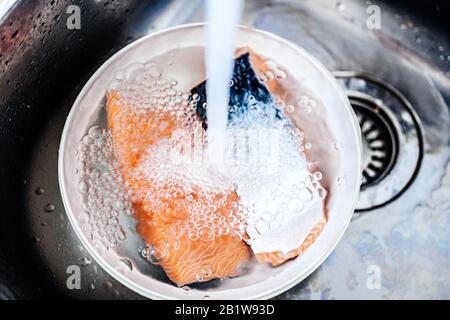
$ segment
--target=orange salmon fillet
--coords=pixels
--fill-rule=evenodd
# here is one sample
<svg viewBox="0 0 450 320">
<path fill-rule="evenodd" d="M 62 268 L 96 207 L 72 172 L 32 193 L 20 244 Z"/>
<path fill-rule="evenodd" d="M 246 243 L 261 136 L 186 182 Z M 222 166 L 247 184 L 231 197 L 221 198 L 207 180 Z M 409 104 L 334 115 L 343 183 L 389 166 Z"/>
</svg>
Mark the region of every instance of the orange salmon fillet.
<svg viewBox="0 0 450 320">
<path fill-rule="evenodd" d="M 296 257 L 304 252 L 309 247 L 314 243 L 322 231 L 326 223 L 325 219 L 321 220 L 323 221 L 318 222 L 308 235 L 299 248 L 291 251 L 284 255 L 281 251 L 272 252 L 268 252 L 260 253 L 255 255 L 259 263 L 269 263 L 273 266 L 277 266 L 287 261 Z"/>
<path fill-rule="evenodd" d="M 171 114 L 149 108 L 136 113 L 136 107 L 128 104 L 126 99 L 122 98 L 117 91 L 112 91 L 107 94 L 107 115 L 108 125 L 112 134 L 114 157 L 118 164 L 124 182 L 131 191 L 134 210 L 134 215 L 138 222 L 137 229 L 142 238 L 149 244 L 153 246 L 158 263 L 162 267 L 169 278 L 178 285 L 238 275 L 240 266 L 250 258 L 250 250 L 242 239 L 228 232 L 212 237 L 209 229 L 201 229 L 193 231 L 198 233 L 193 237 L 186 232 L 174 237 L 174 227 L 188 223 L 193 215 L 188 204 L 193 200 L 198 203 L 207 202 L 201 189 L 195 190 L 188 194 L 179 194 L 168 203 L 158 203 L 151 197 L 146 196 L 153 186 L 152 177 L 144 177 L 136 172 L 140 162 L 150 147 L 163 138 L 169 138 L 179 125 L 175 116 Z M 224 200 L 214 213 L 210 213 L 205 219 L 221 218 L 225 224 L 230 220 L 237 219 L 237 205 L 239 198 L 235 192 L 231 192 L 225 195 L 216 193 L 215 198 Z"/>
<path fill-rule="evenodd" d="M 287 261 L 296 257 L 301 254 L 314 243 L 321 233 L 327 221 L 326 216 L 326 212 L 324 212 L 323 219 L 318 222 L 305 239 L 299 248 L 291 251 L 287 253 L 283 253 L 279 251 L 259 253 L 255 255 L 259 263 L 268 263 L 273 266 L 277 266 Z M 267 66 L 264 58 L 258 55 L 249 47 L 245 47 L 236 50 L 236 56 L 238 57 L 243 54 L 249 53 L 252 66 L 257 74 L 261 75 L 270 70 Z M 274 78 L 265 80 L 264 84 L 272 96 L 282 96 L 285 90 L 276 78 Z M 304 150 L 306 157 L 310 157 L 306 149 Z"/>
</svg>

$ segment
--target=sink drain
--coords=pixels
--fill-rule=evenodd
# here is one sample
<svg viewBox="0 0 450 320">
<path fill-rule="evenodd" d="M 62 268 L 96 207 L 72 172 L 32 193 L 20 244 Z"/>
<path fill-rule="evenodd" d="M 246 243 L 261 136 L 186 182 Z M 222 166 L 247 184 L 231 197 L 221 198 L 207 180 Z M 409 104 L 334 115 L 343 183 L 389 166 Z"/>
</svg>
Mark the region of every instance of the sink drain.
<svg viewBox="0 0 450 320">
<path fill-rule="evenodd" d="M 368 187 L 377 183 L 385 177 L 391 170 L 397 158 L 398 146 L 398 136 L 393 123 L 386 112 L 378 106 L 376 102 L 370 96 L 361 94 L 355 93 L 349 93 L 349 100 L 357 116 L 361 129 L 363 145 L 363 174 L 361 187 L 363 190 Z"/>
<path fill-rule="evenodd" d="M 363 161 L 362 182 L 360 195 L 355 211 L 367 211 L 381 207 L 395 200 L 403 194 L 413 182 L 419 170 L 423 155 L 423 138 L 420 122 L 410 103 L 393 87 L 385 82 L 368 75 L 351 72 L 334 72 L 336 78 L 345 89 L 359 122 L 361 129 L 363 145 Z"/>
</svg>

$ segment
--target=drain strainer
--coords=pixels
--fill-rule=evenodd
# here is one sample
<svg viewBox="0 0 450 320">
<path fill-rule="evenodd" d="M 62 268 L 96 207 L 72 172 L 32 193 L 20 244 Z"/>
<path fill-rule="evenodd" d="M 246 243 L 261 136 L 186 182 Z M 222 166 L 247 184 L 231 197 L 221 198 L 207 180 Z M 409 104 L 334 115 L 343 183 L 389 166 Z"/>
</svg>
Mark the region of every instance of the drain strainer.
<svg viewBox="0 0 450 320">
<path fill-rule="evenodd" d="M 423 155 L 423 142 L 422 131 L 419 119 L 409 103 L 402 94 L 393 87 L 385 82 L 368 75 L 351 72 L 335 72 L 334 74 L 340 83 L 345 89 L 360 124 L 363 143 L 363 165 L 361 190 L 357 205 L 356 211 L 366 211 L 375 209 L 385 205 L 400 197 L 402 193 L 406 191 L 415 178 L 420 167 Z"/>
<path fill-rule="evenodd" d="M 387 113 L 377 105 L 376 101 L 367 95 L 356 92 L 348 92 L 351 104 L 357 116 L 361 129 L 363 145 L 363 173 L 361 189 L 363 190 L 381 181 L 391 170 L 397 158 L 398 146 L 398 136 L 393 123 Z"/>
</svg>

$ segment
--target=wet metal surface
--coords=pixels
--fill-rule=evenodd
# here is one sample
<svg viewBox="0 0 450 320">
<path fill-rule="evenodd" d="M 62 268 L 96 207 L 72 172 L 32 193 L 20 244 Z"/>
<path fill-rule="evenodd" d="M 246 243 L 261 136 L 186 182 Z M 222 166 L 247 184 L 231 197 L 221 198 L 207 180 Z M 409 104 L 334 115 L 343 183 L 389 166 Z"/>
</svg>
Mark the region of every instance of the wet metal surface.
<svg viewBox="0 0 450 320">
<path fill-rule="evenodd" d="M 361 299 L 450 298 L 450 122 L 448 105 L 450 101 L 450 43 L 446 36 L 398 8 L 392 8 L 383 2 L 347 1 L 318 1 L 247 0 L 242 24 L 270 31 L 302 46 L 332 71 L 345 70 L 368 73 L 391 84 L 404 95 L 414 108 L 423 126 L 424 154 L 422 165 L 415 181 L 397 200 L 378 209 L 356 214 L 346 233 L 335 250 L 320 268 L 299 285 L 278 297 L 278 299 Z M 72 90 L 47 120 L 36 140 L 27 168 L 16 175 L 25 190 L 22 199 L 27 213 L 19 222 L 27 225 L 29 237 L 26 244 L 37 250 L 32 259 L 34 267 L 31 272 L 6 261 L 0 261 L 0 271 L 10 279 L 0 286 L 0 298 L 51 296 L 88 299 L 107 298 L 141 298 L 115 281 L 96 265 L 82 247 L 69 225 L 60 198 L 57 180 L 57 154 L 61 132 L 67 115 L 77 93 L 96 68 L 109 56 L 127 43 L 145 34 L 183 23 L 202 21 L 202 1 L 155 1 L 144 9 L 140 9 L 139 23 L 129 24 L 109 52 L 104 52 L 85 74 L 75 79 Z M 80 266 L 82 274 L 82 290 L 67 290 L 67 267 L 72 264 Z M 381 9 L 381 30 L 369 30 L 366 25 L 367 7 L 376 3 Z M 17 275 L 28 271 L 44 279 L 33 288 L 18 288 L 26 282 Z M 35 106 L 24 98 L 20 112 L 27 112 Z M 4 256 L 11 257 L 21 253 L 11 251 L 4 248 Z M 7 134 L 12 132 L 11 126 L 5 125 L 1 129 Z M 96 4 L 99 11 L 106 1 L 100 1 Z M 88 12 L 102 13 L 91 8 Z M 47 210 L 50 203 L 55 210 Z M 18 115 L 11 113 L 11 119 Z M 11 218 L 11 223 L 19 223 Z"/>
</svg>

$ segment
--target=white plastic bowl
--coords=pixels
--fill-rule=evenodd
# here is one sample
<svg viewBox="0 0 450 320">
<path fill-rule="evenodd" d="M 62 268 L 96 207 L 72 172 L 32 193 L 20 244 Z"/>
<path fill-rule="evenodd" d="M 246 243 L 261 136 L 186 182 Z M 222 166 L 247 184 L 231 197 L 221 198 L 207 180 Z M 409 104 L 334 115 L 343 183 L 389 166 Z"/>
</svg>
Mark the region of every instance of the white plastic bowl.
<svg viewBox="0 0 450 320">
<path fill-rule="evenodd" d="M 285 40 L 270 33 L 246 27 L 240 27 L 237 38 L 237 47 L 250 47 L 257 53 L 275 61 L 289 71 L 309 92 L 313 93 L 326 110 L 328 128 L 332 133 L 339 150 L 333 164 L 333 173 L 326 166 L 320 169 L 328 179 L 328 223 L 315 243 L 301 256 L 275 268 L 259 265 L 250 273 L 203 288 L 184 290 L 167 281 L 155 267 L 147 267 L 145 261 L 140 261 L 136 243 L 141 240 L 136 233 L 129 231 L 125 243 L 103 252 L 97 250 L 89 236 L 82 230 L 78 215 L 82 210 L 82 198 L 78 188 L 78 180 L 76 172 L 76 151 L 78 144 L 104 105 L 105 92 L 119 70 L 136 63 L 144 64 L 160 54 L 176 48 L 192 46 L 204 46 L 204 24 L 190 24 L 169 29 L 141 38 L 121 50 L 102 65 L 86 84 L 75 101 L 64 127 L 59 153 L 59 182 L 64 205 L 70 221 L 78 236 L 93 258 L 113 277 L 132 290 L 146 297 L 157 299 L 266 299 L 277 295 L 296 285 L 314 271 L 334 249 L 344 233 L 352 216 L 358 196 L 361 182 L 361 170 L 362 148 L 360 129 L 347 97 L 340 88 L 333 77 L 320 63 L 301 48 Z M 135 264 L 131 270 L 123 267 L 123 256 L 128 258 Z M 320 143 L 321 135 L 309 136 L 306 129 L 305 134 L 313 144 Z M 345 180 L 345 184 L 336 182 L 339 177 Z M 197 70 L 200 74 L 205 70 Z M 327 159 L 321 159 L 326 163 Z"/>
</svg>

